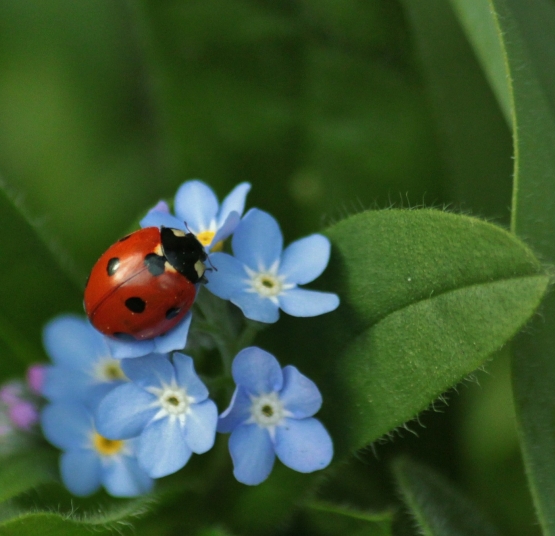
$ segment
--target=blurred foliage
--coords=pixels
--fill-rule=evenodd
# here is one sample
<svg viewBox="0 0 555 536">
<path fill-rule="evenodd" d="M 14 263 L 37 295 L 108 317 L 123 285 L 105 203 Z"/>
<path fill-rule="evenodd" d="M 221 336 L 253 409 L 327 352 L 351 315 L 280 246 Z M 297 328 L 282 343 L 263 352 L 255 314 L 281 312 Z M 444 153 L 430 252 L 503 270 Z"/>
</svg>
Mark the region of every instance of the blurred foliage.
<svg viewBox="0 0 555 536">
<path fill-rule="evenodd" d="M 508 225 L 512 176 L 511 131 L 448 1 L 341 0 L 118 0 L 48 0 L 0 0 L 0 231 L 4 260 L 0 270 L 1 378 L 23 373 L 25 363 L 42 357 L 39 334 L 45 321 L 57 313 L 81 310 L 81 293 L 90 267 L 104 249 L 160 198 L 171 197 L 184 179 L 203 178 L 223 197 L 237 182 L 248 180 L 254 185 L 247 204 L 263 208 L 279 218 L 288 241 L 367 208 L 431 206 L 472 213 Z M 507 536 L 539 535 L 519 458 L 506 353 L 491 366 L 491 376 L 479 373 L 482 389 L 466 383 L 430 411 L 316 481 L 299 485 L 300 476 L 278 469 L 270 484 L 246 491 L 227 477 L 208 494 L 214 504 L 203 504 L 194 493 L 179 496 L 159 509 L 161 514 L 220 510 L 214 526 L 189 528 L 201 534 L 279 533 L 328 534 L 331 526 L 350 533 L 387 534 L 390 528 L 388 516 L 369 519 L 373 529 L 334 518 L 320 527 L 311 520 L 315 512 L 294 513 L 292 506 L 318 487 L 319 506 L 346 501 L 349 512 L 391 512 L 399 502 L 389 463 L 401 453 L 425 462 L 455 483 Z M 65 515 L 75 508 L 96 513 L 98 499 L 73 502 L 55 486 L 23 496 L 22 506 L 44 505 Z M 293 320 L 286 317 L 260 337 L 268 347 L 300 352 L 307 343 Z M 138 523 L 137 534 L 163 534 L 155 519 L 147 516 Z M 400 517 L 393 533 L 412 534 L 412 520 Z M 176 520 L 166 526 L 167 535 L 181 533 L 183 522 Z M 315 330 L 313 320 L 306 320 L 305 331 Z M 196 479 L 201 469 L 188 467 Z"/>
</svg>

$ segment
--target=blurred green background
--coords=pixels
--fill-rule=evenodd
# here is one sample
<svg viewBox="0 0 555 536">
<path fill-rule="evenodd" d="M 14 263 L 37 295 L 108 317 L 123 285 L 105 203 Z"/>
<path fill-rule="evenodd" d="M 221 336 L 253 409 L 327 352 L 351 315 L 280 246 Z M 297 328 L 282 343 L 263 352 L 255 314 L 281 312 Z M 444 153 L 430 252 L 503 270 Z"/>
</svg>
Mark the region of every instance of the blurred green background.
<svg viewBox="0 0 555 536">
<path fill-rule="evenodd" d="M 48 0 L 0 0 L 0 179 L 4 189 L 0 207 L 4 262 L 0 270 L 0 316 L 24 335 L 39 359 L 41 325 L 53 315 L 69 310 L 81 312 L 80 294 L 90 267 L 105 248 L 130 228 L 140 214 L 162 198 L 171 198 L 184 179 L 203 178 L 223 197 L 240 180 L 254 184 L 247 205 L 261 207 L 278 217 L 288 242 L 345 216 L 369 208 L 435 206 L 477 215 L 508 226 L 511 190 L 512 146 L 509 130 L 470 47 L 446 1 L 330 0 L 140 0 Z M 432 409 L 390 439 L 354 457 L 345 468 L 351 476 L 348 487 L 331 479 L 321 493 L 330 499 L 342 495 L 360 507 L 377 510 L 392 505 L 396 498 L 388 461 L 402 451 L 430 464 L 455 482 L 508 535 L 536 534 L 535 524 L 522 470 L 514 426 L 507 352 L 503 352 L 474 382 L 465 382 Z M 3 337 L 2 378 L 25 370 L 16 348 Z M 44 253 L 14 207 L 22 208 L 50 249 Z M 272 327 L 264 337 L 279 346 L 287 335 L 287 324 Z M 51 285 L 33 285 L 37 269 L 51 273 Z"/>
</svg>

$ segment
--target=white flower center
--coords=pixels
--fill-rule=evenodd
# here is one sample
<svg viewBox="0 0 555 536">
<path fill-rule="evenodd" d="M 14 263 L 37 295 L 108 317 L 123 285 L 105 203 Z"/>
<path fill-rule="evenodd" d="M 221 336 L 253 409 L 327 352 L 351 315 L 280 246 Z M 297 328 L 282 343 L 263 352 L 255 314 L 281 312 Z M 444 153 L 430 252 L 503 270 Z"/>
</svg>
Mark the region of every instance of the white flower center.
<svg viewBox="0 0 555 536">
<path fill-rule="evenodd" d="M 285 290 L 292 289 L 295 285 L 291 284 L 285 282 L 285 276 L 278 275 L 279 260 L 268 269 L 260 267 L 258 271 L 253 270 L 246 266 L 245 269 L 249 278 L 247 281 L 248 287 L 247 291 L 257 293 L 262 297 L 271 299 L 273 301 L 277 302 L 277 297 Z"/>
<path fill-rule="evenodd" d="M 181 388 L 177 389 L 166 389 L 160 398 L 159 397 L 161 407 L 169 414 L 178 415 L 186 413 L 190 405 L 190 401 L 184 389 Z"/>
<path fill-rule="evenodd" d="M 189 412 L 191 406 L 194 401 L 194 397 L 188 396 L 185 388 L 178 386 L 174 380 L 171 385 L 163 384 L 160 388 L 152 387 L 146 389 L 157 397 L 155 404 L 160 408 L 154 419 L 167 417 L 179 419 L 184 425 L 186 416 Z"/>
<path fill-rule="evenodd" d="M 96 380 L 103 383 L 106 382 L 111 382 L 119 380 L 128 380 L 121 368 L 120 361 L 110 357 L 106 357 L 97 362 L 94 369 L 93 374 Z"/>
<path fill-rule="evenodd" d="M 268 394 L 263 394 L 256 397 L 251 397 L 251 409 L 250 407 L 251 417 L 248 422 L 255 423 L 261 427 L 268 428 L 273 428 L 282 423 L 283 419 L 289 415 L 278 395 L 275 391 Z"/>
<path fill-rule="evenodd" d="M 279 295 L 282 291 L 282 281 L 276 276 L 272 274 L 268 273 L 258 273 L 252 280 L 252 286 L 255 291 L 259 294 L 265 297 L 273 297 Z"/>
</svg>

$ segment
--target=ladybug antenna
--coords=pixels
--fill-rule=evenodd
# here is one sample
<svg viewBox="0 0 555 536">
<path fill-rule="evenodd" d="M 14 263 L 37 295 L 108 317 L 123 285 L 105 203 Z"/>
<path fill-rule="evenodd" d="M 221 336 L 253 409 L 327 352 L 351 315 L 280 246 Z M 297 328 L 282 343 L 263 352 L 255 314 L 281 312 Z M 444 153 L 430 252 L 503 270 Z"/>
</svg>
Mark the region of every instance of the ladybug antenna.
<svg viewBox="0 0 555 536">
<path fill-rule="evenodd" d="M 184 221 L 184 223 L 185 227 L 188 232 L 188 233 L 193 234 L 188 225 L 186 221 Z"/>
<path fill-rule="evenodd" d="M 205 269 L 208 271 L 218 271 L 216 267 L 212 264 L 210 257 L 209 255 L 207 258 L 207 262 L 209 263 L 210 267 Z"/>
</svg>

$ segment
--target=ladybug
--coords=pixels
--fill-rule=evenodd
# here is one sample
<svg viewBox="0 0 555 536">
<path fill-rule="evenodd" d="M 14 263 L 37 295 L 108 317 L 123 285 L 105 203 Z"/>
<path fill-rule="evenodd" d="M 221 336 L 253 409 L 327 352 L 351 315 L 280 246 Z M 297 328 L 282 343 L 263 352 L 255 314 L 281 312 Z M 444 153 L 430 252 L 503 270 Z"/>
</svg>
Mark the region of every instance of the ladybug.
<svg viewBox="0 0 555 536">
<path fill-rule="evenodd" d="M 179 323 L 193 305 L 197 290 L 196 283 L 206 283 L 204 276 L 207 255 L 202 245 L 193 234 L 167 227 L 148 227 L 127 235 L 114 244 L 104 253 L 93 267 L 86 285 L 84 296 L 84 307 L 91 323 L 97 330 L 110 337 L 115 338 L 143 340 L 162 335 Z"/>
</svg>

